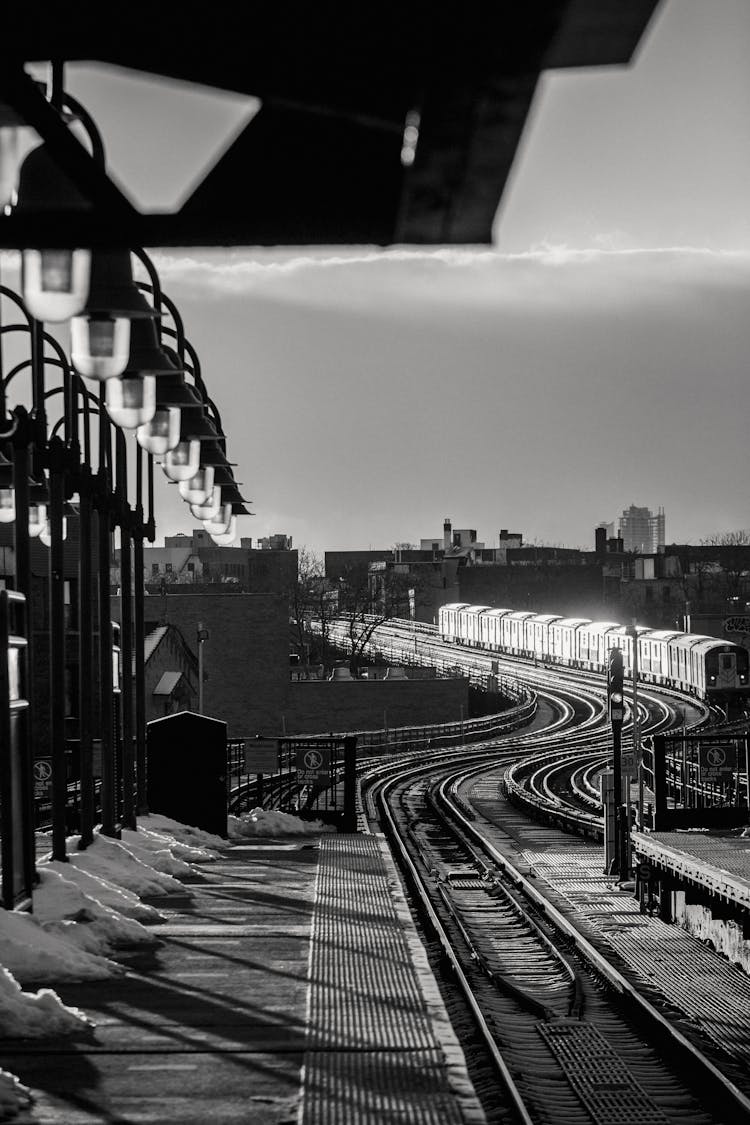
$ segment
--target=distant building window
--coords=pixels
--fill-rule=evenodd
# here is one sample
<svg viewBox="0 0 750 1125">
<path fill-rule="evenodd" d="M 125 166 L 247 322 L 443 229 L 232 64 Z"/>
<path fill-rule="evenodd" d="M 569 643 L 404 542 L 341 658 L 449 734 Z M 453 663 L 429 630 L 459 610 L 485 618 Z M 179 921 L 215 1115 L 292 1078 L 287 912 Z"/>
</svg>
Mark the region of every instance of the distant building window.
<svg viewBox="0 0 750 1125">
<path fill-rule="evenodd" d="M 157 563 L 152 563 L 151 572 L 152 570 L 152 575 L 157 575 L 159 572 L 159 564 Z"/>
<path fill-rule="evenodd" d="M 187 569 L 188 573 L 194 573 L 195 569 L 195 564 L 191 562 L 190 561 L 187 565 Z"/>
<path fill-rule="evenodd" d="M 165 566 L 165 572 L 168 573 L 172 573 L 172 564 L 170 563 L 166 563 Z"/>
<path fill-rule="evenodd" d="M 671 591 L 669 586 L 665 586 L 662 592 L 662 596 L 664 601 L 671 601 Z"/>
</svg>

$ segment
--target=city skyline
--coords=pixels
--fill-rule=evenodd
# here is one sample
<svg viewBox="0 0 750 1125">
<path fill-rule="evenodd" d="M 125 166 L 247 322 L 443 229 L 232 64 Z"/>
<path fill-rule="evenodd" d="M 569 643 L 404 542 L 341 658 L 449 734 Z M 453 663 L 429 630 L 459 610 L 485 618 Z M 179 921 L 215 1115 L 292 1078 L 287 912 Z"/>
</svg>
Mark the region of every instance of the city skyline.
<svg viewBox="0 0 750 1125">
<path fill-rule="evenodd" d="M 254 517 L 240 519 L 237 537 L 285 533 L 316 550 L 406 541 L 441 527 L 446 511 L 493 537 L 501 526 L 522 528 L 527 539 L 586 547 L 603 512 L 617 513 L 638 497 L 669 511 L 671 542 L 693 542 L 747 526 L 744 403 L 750 332 L 745 304 L 750 281 L 750 230 L 744 188 L 750 177 L 750 146 L 741 143 L 750 106 L 750 8 L 738 0 L 663 0 L 630 67 L 545 73 L 498 214 L 493 247 L 426 248 L 412 246 L 151 251 L 166 291 L 179 308 L 226 430 L 230 452 Z M 117 69 L 107 81 L 93 64 L 70 64 L 65 84 L 88 108 L 104 134 L 111 169 L 139 198 L 153 173 L 152 195 L 170 204 L 169 178 L 184 185 L 191 136 L 205 158 L 253 112 L 252 101 L 212 92 L 204 100 L 164 81 L 164 118 L 148 120 L 133 77 Z M 157 534 L 190 531 L 192 522 L 178 496 L 157 473 Z M 150 159 L 160 129 L 164 161 Z"/>
</svg>

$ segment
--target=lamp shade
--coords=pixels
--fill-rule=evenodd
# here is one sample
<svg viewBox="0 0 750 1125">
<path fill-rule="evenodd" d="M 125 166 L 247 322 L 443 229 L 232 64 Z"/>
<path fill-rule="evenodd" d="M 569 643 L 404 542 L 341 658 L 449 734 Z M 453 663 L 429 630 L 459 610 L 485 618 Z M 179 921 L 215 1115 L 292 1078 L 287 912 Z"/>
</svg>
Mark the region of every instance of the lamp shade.
<svg viewBox="0 0 750 1125">
<path fill-rule="evenodd" d="M 173 375 L 180 370 L 160 344 L 154 318 L 141 317 L 133 320 L 130 326 L 130 352 L 128 361 L 124 374 L 129 375 L 143 375 L 164 376 Z"/>
<path fill-rule="evenodd" d="M 175 365 L 171 373 L 160 376 L 157 388 L 157 400 L 161 405 L 204 411 L 204 404 L 197 392 L 185 382 L 183 372 Z"/>
<path fill-rule="evenodd" d="M 133 376 L 106 380 L 105 400 L 107 411 L 112 421 L 122 429 L 135 429 L 147 423 L 153 418 L 156 408 L 155 385 L 156 381 L 153 376 Z"/>
<path fill-rule="evenodd" d="M 67 320 L 81 312 L 85 305 L 89 290 L 91 254 L 88 249 L 25 249 L 22 254 L 22 292 L 24 302 L 31 316 L 41 321 L 58 322 Z M 49 211 L 90 209 L 91 205 L 53 160 L 45 144 L 40 144 L 27 155 L 20 168 L 15 213 L 31 216 Z"/>
<path fill-rule="evenodd" d="M 71 324 L 72 360 L 77 371 L 87 377 L 101 380 L 115 377 L 126 370 L 130 356 L 130 323 L 132 319 L 155 318 L 157 313 L 134 283 L 130 252 L 126 250 L 99 250 L 92 253 L 88 299 L 80 316 L 74 317 Z"/>
<path fill-rule="evenodd" d="M 134 281 L 130 251 L 118 249 L 92 251 L 89 292 L 82 315 L 132 319 L 147 318 L 152 320 L 158 317 L 158 311 L 149 302 Z"/>
</svg>

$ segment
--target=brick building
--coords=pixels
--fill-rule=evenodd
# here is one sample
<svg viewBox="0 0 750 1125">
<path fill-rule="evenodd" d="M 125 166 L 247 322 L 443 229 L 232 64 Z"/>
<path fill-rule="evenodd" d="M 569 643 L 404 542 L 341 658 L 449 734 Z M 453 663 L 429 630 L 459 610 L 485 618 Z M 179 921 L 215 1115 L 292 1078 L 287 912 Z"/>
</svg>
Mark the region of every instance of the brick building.
<svg viewBox="0 0 750 1125">
<path fill-rule="evenodd" d="M 217 589 L 193 593 L 170 587 L 162 594 L 146 597 L 144 610 L 147 633 L 163 626 L 172 626 L 179 630 L 191 650 L 197 654 L 197 635 L 199 624 L 208 630 L 209 636 L 203 644 L 204 689 L 203 710 L 206 715 L 227 722 L 229 737 L 239 737 L 252 733 L 278 733 L 287 698 L 290 676 L 289 667 L 288 602 L 285 596 L 274 594 L 253 594 Z"/>
</svg>

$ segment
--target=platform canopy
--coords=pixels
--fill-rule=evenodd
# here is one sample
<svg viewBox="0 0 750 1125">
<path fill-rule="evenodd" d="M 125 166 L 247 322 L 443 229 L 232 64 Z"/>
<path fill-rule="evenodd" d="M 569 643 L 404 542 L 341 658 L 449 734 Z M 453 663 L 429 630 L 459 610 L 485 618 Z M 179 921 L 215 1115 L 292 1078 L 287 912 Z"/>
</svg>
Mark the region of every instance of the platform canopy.
<svg viewBox="0 0 750 1125">
<path fill-rule="evenodd" d="M 0 41 L 0 102 L 35 127 L 85 200 L 74 209 L 0 215 L 0 246 L 87 245 L 193 246 L 343 244 L 487 244 L 540 73 L 547 68 L 628 64 L 659 0 L 471 0 L 463 4 L 416 0 L 357 0 L 332 4 L 193 2 L 48 4 L 30 0 L 7 13 Z M 74 139 L 23 66 L 47 60 L 100 62 L 258 97 L 262 107 L 175 213 L 140 213 Z"/>
</svg>

